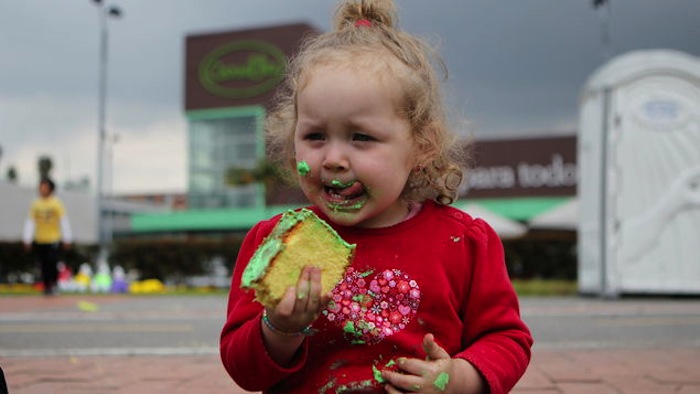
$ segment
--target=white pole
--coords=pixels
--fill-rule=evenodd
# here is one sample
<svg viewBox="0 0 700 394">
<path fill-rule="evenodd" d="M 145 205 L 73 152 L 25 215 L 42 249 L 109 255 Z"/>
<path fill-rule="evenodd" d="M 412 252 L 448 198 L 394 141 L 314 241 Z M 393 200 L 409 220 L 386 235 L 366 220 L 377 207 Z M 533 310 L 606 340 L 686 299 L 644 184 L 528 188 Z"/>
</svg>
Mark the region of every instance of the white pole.
<svg viewBox="0 0 700 394">
<path fill-rule="evenodd" d="M 106 250 L 104 231 L 103 189 L 104 160 L 103 160 L 105 140 L 106 99 L 107 59 L 107 45 L 108 41 L 107 20 L 107 15 L 102 3 L 100 1 L 99 6 L 100 36 L 99 61 L 98 88 L 98 135 L 97 158 L 96 191 L 97 221 L 97 238 L 100 256 L 105 256 Z"/>
<path fill-rule="evenodd" d="M 108 18 L 111 16 L 118 17 L 121 13 L 117 7 L 105 7 L 101 0 L 93 0 L 99 7 L 100 38 L 98 88 L 98 135 L 97 158 L 96 191 L 96 215 L 97 239 L 99 247 L 99 258 L 107 259 L 108 253 L 108 239 L 107 235 L 109 231 L 106 227 L 104 203 L 104 187 L 103 189 L 105 165 L 104 161 L 106 140 L 106 112 L 107 108 L 106 104 L 107 98 L 108 34 Z"/>
</svg>

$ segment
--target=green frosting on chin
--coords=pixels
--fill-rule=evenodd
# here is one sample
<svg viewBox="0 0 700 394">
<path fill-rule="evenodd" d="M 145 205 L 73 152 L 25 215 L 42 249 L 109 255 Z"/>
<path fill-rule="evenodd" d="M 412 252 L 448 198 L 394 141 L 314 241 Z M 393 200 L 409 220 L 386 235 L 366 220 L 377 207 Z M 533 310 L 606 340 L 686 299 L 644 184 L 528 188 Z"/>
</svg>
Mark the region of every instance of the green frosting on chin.
<svg viewBox="0 0 700 394">
<path fill-rule="evenodd" d="M 336 213 L 343 212 L 354 212 L 359 210 L 363 207 L 366 201 L 362 200 L 364 201 L 359 201 L 352 204 L 334 203 L 330 203 L 327 205 L 329 209 Z"/>
</svg>

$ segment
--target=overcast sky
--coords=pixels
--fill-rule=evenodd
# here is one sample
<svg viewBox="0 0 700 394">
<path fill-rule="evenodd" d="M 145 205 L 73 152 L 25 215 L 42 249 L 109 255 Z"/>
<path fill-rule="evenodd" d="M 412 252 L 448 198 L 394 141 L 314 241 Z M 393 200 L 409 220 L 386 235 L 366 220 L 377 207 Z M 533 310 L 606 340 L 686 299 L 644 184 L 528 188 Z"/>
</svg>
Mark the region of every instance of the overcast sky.
<svg viewBox="0 0 700 394">
<path fill-rule="evenodd" d="M 612 56 L 639 49 L 672 48 L 700 57 L 700 0 L 611 0 L 608 19 L 605 7 L 594 11 L 591 0 L 398 0 L 402 28 L 438 43 L 450 71 L 446 87 L 449 105 L 454 118 L 469 120 L 469 127 L 459 131 L 483 138 L 573 133 L 577 127 L 579 93 L 592 73 Z M 336 2 L 327 0 L 117 0 L 110 3 L 123 9 L 123 19 L 110 20 L 107 131 L 119 137 L 114 147 L 112 191 L 125 193 L 185 191 L 187 182 L 187 139 L 183 105 L 184 39 L 188 35 L 294 22 L 307 22 L 327 31 Z M 34 186 L 37 178 L 36 161 L 41 154 L 54 158 L 54 176 L 60 184 L 87 176 L 93 179 L 96 172 L 99 26 L 98 7 L 90 0 L 1 0 L 0 5 L 0 163 L 0 179 L 5 180 L 8 167 L 17 167 L 21 185 Z M 602 25 L 609 21 L 610 46 L 602 45 Z"/>
</svg>

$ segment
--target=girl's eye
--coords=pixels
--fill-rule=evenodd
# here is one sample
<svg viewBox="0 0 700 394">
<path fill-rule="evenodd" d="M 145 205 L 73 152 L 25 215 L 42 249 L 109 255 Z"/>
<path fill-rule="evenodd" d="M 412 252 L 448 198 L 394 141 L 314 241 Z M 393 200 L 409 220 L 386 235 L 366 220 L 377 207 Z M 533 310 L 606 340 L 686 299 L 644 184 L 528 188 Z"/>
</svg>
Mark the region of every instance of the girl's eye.
<svg viewBox="0 0 700 394">
<path fill-rule="evenodd" d="M 323 134 L 319 132 L 312 132 L 314 133 L 309 133 L 304 136 L 305 141 L 306 140 L 317 141 L 323 140 L 324 138 Z"/>
<path fill-rule="evenodd" d="M 368 135 L 364 134 L 357 133 L 353 135 L 353 140 L 358 141 L 370 141 L 374 140 L 374 138 Z"/>
</svg>

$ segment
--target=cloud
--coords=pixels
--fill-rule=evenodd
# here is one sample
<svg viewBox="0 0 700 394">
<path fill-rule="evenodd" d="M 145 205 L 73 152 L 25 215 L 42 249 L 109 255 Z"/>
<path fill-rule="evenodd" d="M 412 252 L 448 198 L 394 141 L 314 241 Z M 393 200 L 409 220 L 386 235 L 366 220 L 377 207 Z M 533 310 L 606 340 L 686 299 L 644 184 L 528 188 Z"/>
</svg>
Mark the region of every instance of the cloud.
<svg viewBox="0 0 700 394">
<path fill-rule="evenodd" d="M 120 193 L 175 192 L 184 192 L 186 188 L 187 158 L 186 131 L 186 121 L 173 117 L 165 119 L 160 119 L 144 128 L 137 130 L 117 129 L 118 141 L 114 146 L 114 173 L 113 184 L 118 187 L 114 191 Z"/>
<path fill-rule="evenodd" d="M 60 184 L 89 177 L 94 188 L 97 170 L 97 124 L 95 99 L 86 97 L 60 97 L 41 95 L 28 98 L 0 98 L 0 126 L 3 130 L 1 144 L 3 148 L 3 156 L 0 162 L 0 176 L 4 177 L 9 167 L 14 166 L 18 171 L 20 183 L 27 186 L 36 184 L 38 180 L 37 160 L 42 154 L 51 157 L 54 165 L 52 175 Z M 105 164 L 104 190 L 119 193 L 142 191 L 184 191 L 186 187 L 186 124 L 183 114 L 176 110 L 146 102 L 115 102 L 112 106 L 112 116 L 105 126 L 111 142 L 116 135 L 116 141 L 113 145 L 113 174 L 110 182 L 109 166 Z M 105 161 L 109 160 L 111 155 L 105 154 Z M 95 108 L 89 111 L 84 108 Z"/>
<path fill-rule="evenodd" d="M 0 97 L 0 129 L 2 138 L 0 142 L 3 148 L 3 157 L 0 163 L 2 170 L 0 176 L 4 177 L 8 168 L 13 165 L 18 171 L 20 184 L 35 184 L 38 178 L 37 161 L 39 156 L 47 155 L 53 158 L 56 177 L 64 177 L 67 173 L 68 169 L 61 165 L 77 151 L 85 152 L 84 140 L 89 131 L 93 131 L 96 120 L 85 114 L 85 107 L 89 105 L 94 106 L 94 99 L 92 102 L 80 97 L 57 97 L 45 94 L 41 94 L 33 96 L 16 98 Z"/>
<path fill-rule="evenodd" d="M 397 0 L 402 28 L 437 42 L 449 69 L 447 105 L 459 124 L 464 117 L 468 125 L 458 131 L 481 138 L 527 135 L 533 132 L 558 130 L 569 132 L 577 126 L 579 93 L 588 78 L 605 60 L 601 44 L 602 10 L 594 11 L 589 1 L 514 1 L 506 5 L 490 0 Z M 184 39 L 190 34 L 226 31 L 293 22 L 308 22 L 324 30 L 329 28 L 337 1 L 299 0 L 267 0 L 263 2 L 220 0 L 115 0 L 125 15 L 119 20 L 109 20 L 108 131 L 119 135 L 119 142 L 115 145 L 113 190 L 118 191 L 186 189 L 186 123 L 183 108 Z M 4 178 L 9 164 L 18 167 L 22 184 L 34 185 L 38 155 L 50 153 L 54 158 L 58 182 L 88 176 L 93 178 L 96 171 L 99 26 L 98 9 L 91 1 L 4 0 L 0 17 L 0 46 L 4 52 L 0 65 L 0 144 L 4 150 L 0 165 L 0 178 Z M 645 48 L 673 48 L 696 56 L 700 54 L 700 40 L 696 39 L 700 8 L 699 0 L 637 0 L 611 2 L 609 24 L 613 54 Z"/>
</svg>

